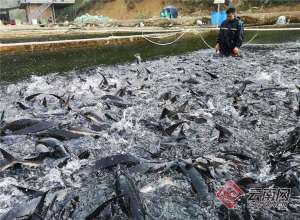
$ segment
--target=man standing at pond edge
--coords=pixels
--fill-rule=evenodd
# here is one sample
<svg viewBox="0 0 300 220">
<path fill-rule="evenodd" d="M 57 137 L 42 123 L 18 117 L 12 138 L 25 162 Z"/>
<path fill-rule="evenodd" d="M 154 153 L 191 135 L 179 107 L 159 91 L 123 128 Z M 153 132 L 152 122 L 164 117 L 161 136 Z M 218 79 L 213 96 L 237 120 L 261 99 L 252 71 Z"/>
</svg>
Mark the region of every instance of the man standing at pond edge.
<svg viewBox="0 0 300 220">
<path fill-rule="evenodd" d="M 220 52 L 223 55 L 228 56 L 232 55 L 233 56 L 237 56 L 239 51 L 239 47 L 242 45 L 244 29 L 243 24 L 239 17 L 236 16 L 236 9 L 234 8 L 230 8 L 226 11 L 227 17 L 227 18 L 221 25 L 218 36 L 216 48 L 216 52 Z"/>
</svg>

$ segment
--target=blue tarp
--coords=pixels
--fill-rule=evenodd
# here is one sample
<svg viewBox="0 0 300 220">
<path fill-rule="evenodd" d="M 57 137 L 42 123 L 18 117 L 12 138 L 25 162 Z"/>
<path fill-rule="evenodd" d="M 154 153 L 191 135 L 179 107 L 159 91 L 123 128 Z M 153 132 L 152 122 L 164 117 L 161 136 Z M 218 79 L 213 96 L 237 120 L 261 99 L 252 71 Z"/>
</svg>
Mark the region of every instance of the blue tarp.
<svg viewBox="0 0 300 220">
<path fill-rule="evenodd" d="M 211 25 L 215 26 L 217 23 L 218 18 L 217 18 L 218 16 L 218 12 L 213 11 L 212 13 L 211 11 Z M 225 18 L 227 18 L 226 11 L 221 11 L 219 14 L 219 23 L 218 21 L 219 27 L 223 21 L 227 19 Z"/>
<path fill-rule="evenodd" d="M 166 6 L 165 9 L 164 7 L 160 13 L 160 17 L 169 18 L 177 18 L 178 16 L 178 12 L 176 8 L 177 7 L 171 6 Z"/>
</svg>

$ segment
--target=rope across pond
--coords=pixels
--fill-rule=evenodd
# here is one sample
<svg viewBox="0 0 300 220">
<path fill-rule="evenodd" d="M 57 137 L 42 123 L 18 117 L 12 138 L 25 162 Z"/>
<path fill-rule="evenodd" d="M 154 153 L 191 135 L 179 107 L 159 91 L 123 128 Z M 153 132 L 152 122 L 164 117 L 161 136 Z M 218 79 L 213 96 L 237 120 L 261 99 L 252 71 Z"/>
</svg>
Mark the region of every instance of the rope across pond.
<svg viewBox="0 0 300 220">
<path fill-rule="evenodd" d="M 206 30 L 215 31 L 219 31 L 219 28 L 200 28 L 196 29 L 185 29 L 181 30 L 181 35 L 174 40 L 170 42 L 166 43 L 161 43 L 151 40 L 150 37 L 144 35 L 142 31 L 142 37 L 151 43 L 160 46 L 166 46 L 171 45 L 175 43 L 181 39 L 185 34 L 185 33 L 198 32 L 200 33 L 200 37 L 203 42 L 208 48 L 212 49 L 215 48 L 211 46 L 204 38 L 201 33 L 203 31 L 208 31 Z M 255 35 L 247 42 L 241 47 L 246 46 L 248 45 L 256 39 L 259 34 L 260 31 L 292 31 L 299 30 L 300 32 L 300 28 L 294 27 L 296 28 L 246 28 L 243 30 L 248 31 L 256 31 Z M 174 35 L 174 37 L 177 33 L 173 34 L 170 34 L 164 37 L 157 37 L 157 39 L 160 39 L 169 37 Z M 228 29 L 226 28 L 221 28 L 224 29 Z"/>
</svg>

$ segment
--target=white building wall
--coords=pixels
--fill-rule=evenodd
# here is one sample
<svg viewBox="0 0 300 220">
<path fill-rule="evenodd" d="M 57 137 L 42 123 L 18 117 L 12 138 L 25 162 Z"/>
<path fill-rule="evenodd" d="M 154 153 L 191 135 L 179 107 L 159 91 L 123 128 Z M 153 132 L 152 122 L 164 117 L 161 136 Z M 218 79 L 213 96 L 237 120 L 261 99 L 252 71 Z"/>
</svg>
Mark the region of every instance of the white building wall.
<svg viewBox="0 0 300 220">
<path fill-rule="evenodd" d="M 16 8 L 19 6 L 19 0 L 0 0 L 0 9 Z"/>
<path fill-rule="evenodd" d="M 17 24 L 27 23 L 26 12 L 24 9 L 14 9 L 9 11 L 10 18 L 11 20 L 15 20 Z"/>
</svg>

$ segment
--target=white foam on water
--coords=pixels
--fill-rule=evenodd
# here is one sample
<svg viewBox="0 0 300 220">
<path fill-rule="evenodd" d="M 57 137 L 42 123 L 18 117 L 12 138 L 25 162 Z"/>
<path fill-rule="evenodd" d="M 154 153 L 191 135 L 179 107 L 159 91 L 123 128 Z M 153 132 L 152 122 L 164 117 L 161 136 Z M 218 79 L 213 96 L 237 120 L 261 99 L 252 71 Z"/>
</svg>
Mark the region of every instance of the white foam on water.
<svg viewBox="0 0 300 220">
<path fill-rule="evenodd" d="M 78 171 L 81 167 L 81 161 L 79 160 L 71 160 L 73 161 L 69 161 L 66 166 L 65 165 L 62 169 L 62 171 L 64 174 L 69 176 L 70 175 L 76 171 Z"/>
<path fill-rule="evenodd" d="M 6 178 L 2 178 L 0 181 L 0 188 L 6 188 L 10 186 L 11 185 L 17 185 L 18 183 L 17 179 L 10 177 L 4 177 Z"/>
<path fill-rule="evenodd" d="M 257 73 L 257 81 L 271 81 L 272 79 L 272 74 L 271 74 L 267 72 L 261 72 Z"/>
<path fill-rule="evenodd" d="M 60 186 L 65 186 L 64 182 L 62 178 L 61 173 L 58 169 L 54 168 L 53 168 L 51 169 L 50 169 L 48 173 L 42 178 L 43 180 L 43 181 L 47 187 L 47 188 L 53 186 L 53 184 L 56 185 L 58 184 Z"/>
<path fill-rule="evenodd" d="M 259 171 L 259 175 L 258 173 L 257 178 L 260 182 L 264 183 L 272 180 L 276 178 L 278 176 L 275 174 L 271 175 L 270 170 L 271 170 L 271 166 L 267 164 L 266 165 L 266 161 L 262 161 L 262 167 Z"/>
<path fill-rule="evenodd" d="M 18 199 L 17 198 L 23 195 L 23 193 L 16 189 L 13 185 L 18 185 L 20 184 L 17 179 L 10 177 L 7 177 L 0 179 L 0 190 L 2 193 L 0 197 L 0 215 L 5 213 L 13 206 L 15 206 L 18 201 Z"/>
<path fill-rule="evenodd" d="M 149 183 L 140 189 L 140 192 L 145 193 L 149 193 L 160 189 L 161 188 L 165 187 L 166 186 L 178 186 L 174 181 L 172 178 L 168 177 L 163 177 L 165 178 L 162 178 L 155 182 L 151 183 Z"/>
</svg>

